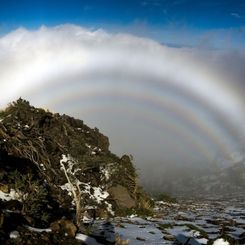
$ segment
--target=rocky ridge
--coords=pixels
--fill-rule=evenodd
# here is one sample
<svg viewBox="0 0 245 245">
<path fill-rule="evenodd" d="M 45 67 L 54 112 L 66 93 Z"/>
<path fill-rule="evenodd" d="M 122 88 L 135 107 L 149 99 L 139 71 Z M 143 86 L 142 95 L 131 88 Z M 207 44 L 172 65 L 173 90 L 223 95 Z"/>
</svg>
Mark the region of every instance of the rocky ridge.
<svg viewBox="0 0 245 245">
<path fill-rule="evenodd" d="M 137 183 L 137 175 L 130 157 L 126 155 L 119 157 L 109 151 L 109 139 L 99 132 L 97 128 L 91 129 L 81 120 L 70 117 L 66 115 L 54 114 L 43 109 L 32 107 L 29 103 L 21 98 L 15 102 L 11 103 L 6 109 L 0 112 L 0 216 L 0 229 L 3 234 L 9 233 L 18 226 L 25 225 L 40 227 L 48 227 L 62 218 L 68 220 L 81 230 L 85 221 L 97 217 L 106 218 L 133 212 L 149 210 L 152 202 Z M 13 215 L 19 216 L 13 227 L 8 227 Z M 72 232 L 73 237 L 76 232 Z"/>
</svg>

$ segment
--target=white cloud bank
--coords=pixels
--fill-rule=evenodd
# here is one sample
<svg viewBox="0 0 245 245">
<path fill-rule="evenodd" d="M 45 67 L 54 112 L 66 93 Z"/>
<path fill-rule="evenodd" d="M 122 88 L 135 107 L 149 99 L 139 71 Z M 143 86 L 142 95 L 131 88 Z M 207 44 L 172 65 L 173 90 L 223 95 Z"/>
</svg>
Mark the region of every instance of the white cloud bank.
<svg viewBox="0 0 245 245">
<path fill-rule="evenodd" d="M 78 26 L 70 25 L 64 25 L 51 28 L 43 27 L 37 30 L 31 31 L 21 28 L 0 38 L 0 106 L 4 107 L 7 103 L 21 96 L 30 100 L 32 104 L 73 115 L 81 118 L 88 124 L 99 128 L 110 137 L 112 149 L 119 153 L 127 152 L 134 154 L 141 170 L 151 159 L 159 164 L 197 164 L 205 162 L 212 162 L 214 155 L 218 154 L 224 157 L 240 156 L 245 138 L 244 125 L 245 114 L 244 107 L 244 54 L 237 51 L 228 53 L 212 52 L 181 48 L 177 49 L 163 46 L 152 40 L 125 34 L 111 34 L 101 30 L 92 31 Z"/>
</svg>

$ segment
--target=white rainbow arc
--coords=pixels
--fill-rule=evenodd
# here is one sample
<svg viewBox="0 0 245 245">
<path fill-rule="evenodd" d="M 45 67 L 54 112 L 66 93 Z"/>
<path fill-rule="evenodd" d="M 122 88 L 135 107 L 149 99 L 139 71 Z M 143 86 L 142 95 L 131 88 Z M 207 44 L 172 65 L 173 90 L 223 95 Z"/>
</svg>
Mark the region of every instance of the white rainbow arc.
<svg viewBox="0 0 245 245">
<path fill-rule="evenodd" d="M 204 157 L 210 158 L 210 153 L 215 149 L 226 156 L 242 149 L 240 138 L 245 139 L 244 119 L 245 121 L 244 101 L 238 88 L 233 87 L 231 81 L 214 69 L 191 54 L 194 50 L 176 49 L 165 47 L 151 40 L 140 38 L 125 34 L 110 34 L 101 30 L 93 31 L 76 26 L 65 25 L 52 28 L 42 27 L 35 31 L 29 31 L 25 29 L 19 29 L 5 36 L 0 39 L 0 72 L 1 106 L 20 96 L 29 98 L 33 103 L 62 111 L 62 108 L 77 114 L 80 109 L 84 115 L 105 113 L 110 114 L 124 113 L 125 118 L 132 112 L 136 121 L 144 122 L 149 128 L 155 128 L 164 135 L 166 131 L 178 138 L 184 140 Z"/>
</svg>

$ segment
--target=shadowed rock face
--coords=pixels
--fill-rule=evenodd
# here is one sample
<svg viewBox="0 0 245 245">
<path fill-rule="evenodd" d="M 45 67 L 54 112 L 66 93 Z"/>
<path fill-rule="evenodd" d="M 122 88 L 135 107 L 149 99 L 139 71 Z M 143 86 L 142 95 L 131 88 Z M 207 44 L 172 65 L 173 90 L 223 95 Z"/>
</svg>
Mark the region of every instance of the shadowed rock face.
<svg viewBox="0 0 245 245">
<path fill-rule="evenodd" d="M 118 185 L 110 188 L 109 191 L 110 195 L 112 196 L 116 203 L 119 207 L 130 208 L 136 207 L 135 206 L 135 200 L 129 195 L 128 190 L 124 187 L 120 185 Z"/>
<path fill-rule="evenodd" d="M 119 209 L 140 207 L 141 200 L 148 199 L 136 183 L 137 176 L 133 165 L 129 157 L 125 155 L 121 158 L 110 152 L 108 138 L 99 132 L 97 128 L 91 129 L 80 120 L 65 115 L 55 114 L 32 106 L 25 100 L 19 99 L 4 110 L 0 112 L 0 183 L 1 189 L 7 190 L 5 194 L 1 193 L 0 201 L 5 208 L 7 201 L 15 200 L 21 204 L 19 210 L 28 224 L 42 226 L 49 224 L 53 221 L 65 216 L 72 219 L 75 212 L 75 205 L 74 190 L 76 195 L 80 194 L 79 199 L 82 214 L 89 207 L 95 209 L 96 215 L 107 212 L 107 216 L 115 214 Z M 109 190 L 116 190 L 120 188 L 120 192 L 109 192 Z"/>
</svg>

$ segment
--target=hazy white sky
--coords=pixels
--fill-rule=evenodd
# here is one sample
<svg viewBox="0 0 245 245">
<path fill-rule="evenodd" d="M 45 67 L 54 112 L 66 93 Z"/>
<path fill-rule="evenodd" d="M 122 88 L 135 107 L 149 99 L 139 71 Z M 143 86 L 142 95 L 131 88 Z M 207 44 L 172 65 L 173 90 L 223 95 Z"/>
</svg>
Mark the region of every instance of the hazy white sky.
<svg viewBox="0 0 245 245">
<path fill-rule="evenodd" d="M 152 40 L 125 34 L 112 34 L 103 30 L 96 30 L 92 31 L 75 25 L 63 25 L 55 27 L 45 27 L 32 31 L 20 28 L 0 38 L 0 103 L 1 107 L 20 97 L 30 100 L 31 104 L 74 116 L 82 119 L 90 126 L 99 128 L 101 132 L 109 136 L 112 150 L 119 154 L 128 153 L 134 155 L 137 166 L 144 171 L 149 163 L 154 163 L 158 166 L 175 165 L 191 165 L 212 163 L 215 156 L 235 160 L 239 159 L 244 148 L 244 139 L 245 103 L 243 94 L 244 86 L 245 57 L 242 51 L 232 50 L 228 52 L 211 50 L 204 51 L 192 48 L 173 48 L 162 45 Z"/>
</svg>

